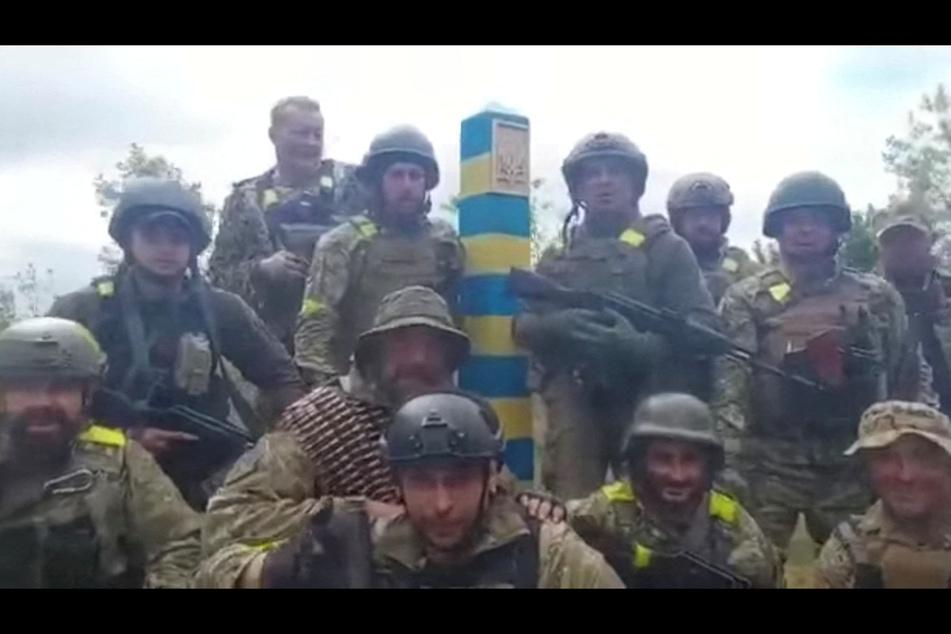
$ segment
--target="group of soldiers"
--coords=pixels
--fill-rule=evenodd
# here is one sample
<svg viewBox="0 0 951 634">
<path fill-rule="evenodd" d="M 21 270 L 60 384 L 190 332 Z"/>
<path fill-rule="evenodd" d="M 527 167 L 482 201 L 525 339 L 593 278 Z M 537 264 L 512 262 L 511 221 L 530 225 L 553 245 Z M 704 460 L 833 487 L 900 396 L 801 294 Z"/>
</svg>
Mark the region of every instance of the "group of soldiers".
<svg viewBox="0 0 951 634">
<path fill-rule="evenodd" d="M 820 587 L 948 587 L 951 580 L 951 308 L 931 250 L 934 234 L 917 209 L 900 205 L 882 219 L 880 276 L 841 267 L 836 255 L 853 217 L 839 184 L 819 172 L 796 173 L 779 183 L 767 203 L 762 234 L 779 242 L 779 265 L 759 265 L 726 240 L 734 197 L 726 180 L 708 172 L 685 175 L 669 190 L 667 216 L 640 211 L 649 171 L 646 156 L 625 135 L 599 132 L 581 139 L 562 163 L 572 205 L 561 241 L 544 252 L 534 273 L 564 287 L 643 303 L 692 328 L 657 328 L 611 309 L 524 297 L 511 336 L 530 356 L 529 378 L 544 431 L 541 491 L 523 490 L 504 465 L 504 428 L 488 400 L 455 387 L 457 372 L 471 354 L 457 299 L 467 253 L 453 227 L 428 215 L 440 172 L 431 142 L 415 127 L 399 126 L 376 137 L 358 167 L 323 157 L 324 120 L 316 101 L 292 96 L 273 107 L 269 133 L 277 157 L 275 168 L 237 184 L 224 205 L 205 280 L 197 260 L 213 240 L 200 200 L 174 180 L 140 179 L 126 183 L 108 230 L 125 255 L 118 271 L 56 301 L 46 317 L 16 323 L 0 334 L 0 586 L 13 587 L 417 588 L 422 587 L 783 588 L 786 548 L 800 513 L 820 550 L 815 580 Z M 724 334 L 742 354 L 724 355 L 701 331 Z"/>
</svg>

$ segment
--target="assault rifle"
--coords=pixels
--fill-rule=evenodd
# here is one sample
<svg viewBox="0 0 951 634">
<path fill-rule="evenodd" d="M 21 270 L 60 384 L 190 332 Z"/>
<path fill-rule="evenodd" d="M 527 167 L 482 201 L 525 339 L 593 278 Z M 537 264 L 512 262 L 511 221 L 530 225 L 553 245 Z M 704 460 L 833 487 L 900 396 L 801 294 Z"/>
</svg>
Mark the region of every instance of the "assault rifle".
<svg viewBox="0 0 951 634">
<path fill-rule="evenodd" d="M 652 554 L 652 561 L 650 566 L 637 572 L 632 583 L 633 587 L 642 588 L 675 589 L 747 589 L 751 587 L 750 581 L 727 568 L 716 565 L 687 550 L 682 550 L 674 554 Z"/>
</svg>

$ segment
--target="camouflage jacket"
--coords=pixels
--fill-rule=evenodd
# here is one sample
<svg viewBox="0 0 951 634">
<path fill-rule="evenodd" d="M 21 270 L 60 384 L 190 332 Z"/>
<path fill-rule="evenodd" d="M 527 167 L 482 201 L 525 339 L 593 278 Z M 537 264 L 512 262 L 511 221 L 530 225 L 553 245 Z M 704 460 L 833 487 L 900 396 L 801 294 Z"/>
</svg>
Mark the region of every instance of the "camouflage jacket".
<svg viewBox="0 0 951 634">
<path fill-rule="evenodd" d="M 412 237 L 397 234 L 365 216 L 358 216 L 322 237 L 315 252 L 294 339 L 295 359 L 305 377 L 314 380 L 347 373 L 358 335 L 371 327 L 379 302 L 390 293 L 410 285 L 428 286 L 441 294 L 453 311 L 457 312 L 458 283 L 465 268 L 465 250 L 456 232 L 449 223 L 436 218 L 427 220 L 421 233 Z"/>
<path fill-rule="evenodd" d="M 724 240 L 717 258 L 713 260 L 698 258 L 698 262 L 704 277 L 706 284 L 715 304 L 719 304 L 727 288 L 735 283 L 762 271 L 764 266 L 752 260 L 744 250 L 738 247 L 730 245 Z"/>
<path fill-rule="evenodd" d="M 925 543 L 904 531 L 888 513 L 879 500 L 862 516 L 854 516 L 837 528 L 822 548 L 817 562 L 816 581 L 819 588 L 848 588 L 865 587 L 906 588 L 948 587 L 951 582 L 951 528 L 931 543 Z"/>
<path fill-rule="evenodd" d="M 906 343 L 907 321 L 901 296 L 893 286 L 880 277 L 839 268 L 835 275 L 818 288 L 805 291 L 795 286 L 779 268 L 769 268 L 730 287 L 725 294 L 720 307 L 727 334 L 738 345 L 750 350 L 760 359 L 776 351 L 764 344 L 764 336 L 779 333 L 783 322 L 790 330 L 798 329 L 796 337 L 818 335 L 824 327 L 820 315 L 798 315 L 797 311 L 822 301 L 828 313 L 830 305 L 841 311 L 841 306 L 867 311 L 871 326 L 869 336 L 873 338 L 884 369 L 886 394 L 882 397 L 936 402 L 928 377 L 918 372 L 924 364 L 919 352 L 909 348 Z M 763 421 L 754 420 L 754 393 L 765 399 L 762 383 L 753 384 L 754 378 L 761 382 L 766 375 L 754 374 L 748 365 L 732 359 L 719 358 L 717 366 L 713 407 L 720 433 L 727 443 L 728 454 L 735 454 L 741 437 L 760 434 Z M 902 373 L 912 366 L 915 370 L 914 384 L 909 386 Z M 840 433 L 845 443 L 854 439 L 855 429 Z M 833 447 L 828 450 L 839 459 L 844 448 Z M 792 421 L 798 415 L 788 411 L 784 414 Z M 845 329 L 853 328 L 854 324 L 841 323 Z"/>
<path fill-rule="evenodd" d="M 753 519 L 735 499 L 713 489 L 701 503 L 694 525 L 683 535 L 674 535 L 664 529 L 647 514 L 628 481 L 615 481 L 584 499 L 568 501 L 567 506 L 569 523 L 585 541 L 606 555 L 611 562 L 623 557 L 633 564 L 634 574 L 650 566 L 653 553 L 673 554 L 684 547 L 714 565 L 727 568 L 735 574 L 748 580 L 753 587 L 771 588 L 782 587 L 783 579 L 779 555 Z"/>
<path fill-rule="evenodd" d="M 672 230 L 666 218 L 659 214 L 640 218 L 616 238 L 595 238 L 590 236 L 582 223 L 572 234 L 566 246 L 557 245 L 547 249 L 536 266 L 536 272 L 568 288 L 617 293 L 653 306 L 665 308 L 688 317 L 714 330 L 722 330 L 711 296 L 703 282 L 696 259 L 687 242 Z M 596 373 L 597 359 L 579 360 L 561 348 L 564 337 L 554 342 L 540 340 L 537 335 L 538 317 L 563 307 L 550 302 L 523 302 L 522 311 L 515 318 L 514 338 L 517 344 L 533 353 L 531 387 L 539 389 L 556 373 L 575 372 L 580 365 L 588 366 Z M 655 333 L 648 333 L 655 359 L 647 391 L 690 391 L 697 388 L 696 381 L 707 382 L 709 378 L 693 376 L 696 357 L 710 352 L 694 347 L 686 337 L 673 342 Z M 615 374 L 614 369 L 603 369 L 609 374 Z M 626 384 L 624 392 L 631 392 Z"/>
<path fill-rule="evenodd" d="M 234 467 L 224 486 L 210 502 L 203 539 L 204 552 L 208 555 L 198 573 L 198 586 L 214 588 L 235 588 L 243 577 L 253 585 L 258 581 L 262 562 L 268 551 L 300 533 L 311 517 L 328 504 L 362 504 L 362 499 L 313 498 L 312 468 L 306 455 L 290 443 L 288 438 L 275 434 L 266 437 Z M 624 586 L 601 556 L 566 527 L 544 523 L 539 532 L 539 587 L 582 588 L 620 588 Z M 392 518 L 372 521 L 373 557 L 377 568 L 395 563 L 415 572 L 426 565 L 421 537 L 409 524 L 404 514 Z M 511 510 L 511 498 L 499 495 L 485 517 L 480 539 L 473 545 L 473 555 L 503 547 L 529 533 L 521 515 Z"/>
<path fill-rule="evenodd" d="M 269 227 L 266 218 L 267 211 L 301 191 L 321 194 L 330 178 L 329 190 L 337 223 L 364 210 L 364 195 L 355 177 L 356 166 L 327 159 L 323 164 L 312 186 L 300 189 L 278 186 L 275 182 L 275 167 L 256 177 L 237 182 L 224 203 L 221 213 L 219 227 L 209 261 L 209 276 L 213 285 L 238 295 L 260 315 L 275 335 L 282 340 L 287 336 L 280 312 L 273 307 L 268 293 L 252 284 L 251 273 L 258 263 L 281 249 L 278 240 Z"/>
<path fill-rule="evenodd" d="M 144 449 L 115 429 L 93 426 L 80 436 L 69 463 L 58 474 L 40 479 L 25 478 L 3 483 L 0 504 L 0 585 L 20 587 L 118 587 L 189 588 L 201 557 L 200 544 L 201 516 L 189 508 L 173 484 Z"/>
</svg>

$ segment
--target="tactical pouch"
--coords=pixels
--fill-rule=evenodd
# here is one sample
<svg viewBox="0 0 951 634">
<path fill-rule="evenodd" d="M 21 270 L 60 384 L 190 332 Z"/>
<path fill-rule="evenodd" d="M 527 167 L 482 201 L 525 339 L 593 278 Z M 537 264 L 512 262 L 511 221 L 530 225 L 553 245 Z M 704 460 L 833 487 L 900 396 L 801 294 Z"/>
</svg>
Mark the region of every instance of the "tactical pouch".
<svg viewBox="0 0 951 634">
<path fill-rule="evenodd" d="M 314 518 L 309 526 L 310 538 L 305 541 L 297 563 L 297 577 L 306 588 L 373 588 L 373 565 L 369 518 L 364 510 L 337 509 L 325 511 Z"/>
<path fill-rule="evenodd" d="M 209 339 L 203 334 L 187 333 L 180 337 L 174 371 L 174 382 L 177 387 L 192 396 L 199 396 L 207 393 L 214 364 L 214 357 Z"/>
<path fill-rule="evenodd" d="M 44 588 L 97 588 L 102 586 L 99 570 L 99 549 L 96 530 L 89 517 L 85 516 L 69 524 L 49 526 L 43 549 L 43 566 Z"/>
<path fill-rule="evenodd" d="M 672 555 L 660 554 L 652 554 L 651 565 L 637 570 L 633 587 L 640 588 L 679 589 L 740 589 L 752 587 L 749 581 L 727 570 L 704 561 L 700 558 L 685 552 Z"/>
</svg>

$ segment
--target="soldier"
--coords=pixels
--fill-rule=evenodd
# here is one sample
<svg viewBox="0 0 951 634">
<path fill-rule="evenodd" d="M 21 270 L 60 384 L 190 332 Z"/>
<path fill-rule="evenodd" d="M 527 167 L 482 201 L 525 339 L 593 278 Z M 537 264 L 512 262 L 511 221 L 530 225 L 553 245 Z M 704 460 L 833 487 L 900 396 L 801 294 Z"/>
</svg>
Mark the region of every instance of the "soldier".
<svg viewBox="0 0 951 634">
<path fill-rule="evenodd" d="M 463 271 L 465 260 L 463 247 L 454 229 L 445 221 L 427 218 L 431 205 L 428 193 L 439 183 L 439 170 L 431 142 L 412 126 L 399 126 L 376 136 L 356 175 L 370 192 L 369 213 L 337 228 L 322 238 L 315 252 L 295 337 L 296 361 L 306 381 L 313 385 L 347 373 L 357 336 L 367 329 L 383 296 L 404 286 L 421 285 L 436 289 L 454 310 L 456 303 L 457 283 Z"/>
<path fill-rule="evenodd" d="M 771 541 L 785 551 L 801 511 L 812 539 L 822 544 L 833 528 L 852 512 L 862 512 L 870 503 L 868 488 L 841 455 L 851 441 L 862 412 L 872 403 L 896 395 L 899 371 L 914 354 L 903 346 L 907 323 L 900 294 L 883 279 L 840 267 L 836 257 L 840 238 L 851 229 L 851 212 L 838 183 L 818 172 L 802 172 L 783 179 L 771 195 L 764 219 L 763 235 L 778 240 L 781 263 L 727 289 L 720 308 L 729 336 L 760 360 L 796 374 L 822 388 L 808 387 L 725 358 L 719 359 L 714 410 L 726 448 L 727 462 L 745 477 L 753 498 L 744 501 Z M 923 395 L 930 389 L 924 384 L 919 391 Z"/>
<path fill-rule="evenodd" d="M 531 387 L 540 394 L 545 404 L 547 422 L 542 477 L 545 486 L 560 499 L 584 498 L 603 484 L 609 463 L 616 465 L 623 430 L 631 419 L 637 399 L 655 391 L 698 389 L 692 370 L 696 356 L 710 352 L 686 339 L 674 342 L 651 332 L 641 332 L 616 312 L 557 307 L 531 301 L 514 321 L 514 341 L 532 353 Z M 566 245 L 547 250 L 537 265 L 537 273 L 570 288 L 617 293 L 659 307 L 670 309 L 717 330 L 719 326 L 715 309 L 689 245 L 672 231 L 663 215 L 642 216 L 638 204 L 644 192 L 648 170 L 646 158 L 627 136 L 601 132 L 584 137 L 565 159 L 562 169 L 574 205 L 565 225 L 583 208 L 584 220 L 565 241 Z"/>
<path fill-rule="evenodd" d="M 723 465 L 723 446 L 715 431 L 711 412 L 703 402 L 687 394 L 666 393 L 653 396 L 640 403 L 622 448 L 629 479 L 611 483 L 584 499 L 570 501 L 566 504 L 569 524 L 588 543 L 603 553 L 629 588 L 681 588 L 782 587 L 783 578 L 778 553 L 754 521 L 735 499 L 711 487 L 715 476 Z M 546 517 L 545 499 L 527 503 L 537 517 Z"/>
<path fill-rule="evenodd" d="M 864 458 L 878 501 L 862 516 L 854 516 L 838 527 L 820 553 L 817 570 L 818 587 L 826 588 L 951 588 L 951 424 L 946 416 L 931 407 L 918 403 L 891 401 L 874 405 L 863 415 L 857 440 L 847 451 L 847 455 L 859 454 Z"/>
<path fill-rule="evenodd" d="M 304 395 L 304 388 L 288 354 L 249 307 L 236 295 L 209 287 L 198 272 L 197 257 L 210 241 L 208 222 L 198 198 L 176 181 L 147 178 L 128 182 L 109 224 L 110 235 L 124 251 L 125 258 L 116 275 L 94 280 L 90 287 L 56 299 L 49 315 L 78 321 L 94 332 L 109 360 L 96 415 L 113 425 L 123 428 L 155 456 L 195 509 L 203 509 L 209 493 L 224 469 L 247 448 L 241 427 L 222 422 L 234 417 L 232 407 L 238 408 L 246 425 L 260 424 L 236 390 L 221 362 L 227 358 L 260 389 L 267 391 L 282 409 Z"/>
<path fill-rule="evenodd" d="M 324 158 L 324 120 L 318 103 L 306 97 L 289 97 L 276 104 L 271 111 L 269 137 L 275 149 L 276 166 L 259 176 L 236 183 L 222 210 L 220 226 L 209 262 L 210 278 L 213 285 L 236 294 L 252 307 L 292 355 L 294 331 L 310 260 L 317 240 L 323 233 L 363 210 L 364 202 L 354 175 L 356 166 Z"/>
<path fill-rule="evenodd" d="M 521 506 L 491 485 L 498 474 L 504 444 L 500 423 L 490 406 L 481 399 L 453 391 L 431 393 L 411 399 L 398 410 L 386 432 L 384 450 L 405 503 L 405 512 L 380 515 L 362 498 L 301 499 L 305 491 L 298 474 L 309 468 L 302 453 L 294 459 L 277 459 L 261 447 L 242 460 L 233 472 L 230 485 L 211 502 L 205 544 L 209 556 L 198 574 L 202 587 L 445 588 L 622 588 L 623 584 L 601 555 L 586 545 L 567 525 L 531 520 Z M 242 482 L 252 478 L 265 479 L 277 497 Z"/>
<path fill-rule="evenodd" d="M 755 262 L 740 248 L 728 244 L 726 234 L 731 222 L 730 208 L 734 202 L 734 197 L 727 182 L 721 177 L 708 173 L 694 173 L 679 178 L 670 189 L 667 200 L 667 209 L 671 224 L 676 232 L 689 243 L 697 259 L 714 302 L 718 305 L 727 287 L 762 270 L 763 266 Z"/>
<path fill-rule="evenodd" d="M 951 370 L 948 363 L 951 358 L 951 303 L 948 298 L 951 291 L 951 276 L 937 270 L 937 261 L 932 252 L 935 236 L 931 224 L 923 214 L 910 203 L 905 203 L 876 219 L 881 228 L 877 235 L 880 252 L 880 263 L 884 275 L 902 295 L 909 321 L 909 345 L 919 347 L 933 374 L 933 386 L 939 397 L 941 411 L 947 415 L 951 414 Z"/>
<path fill-rule="evenodd" d="M 103 355 L 92 334 L 75 322 L 53 318 L 36 318 L 17 323 L 0 334 L 0 390 L 4 407 L 0 427 L 0 588 L 188 588 L 200 560 L 201 517 L 188 507 L 174 486 L 146 451 L 117 430 L 90 423 L 89 404 L 103 370 Z"/>
</svg>

